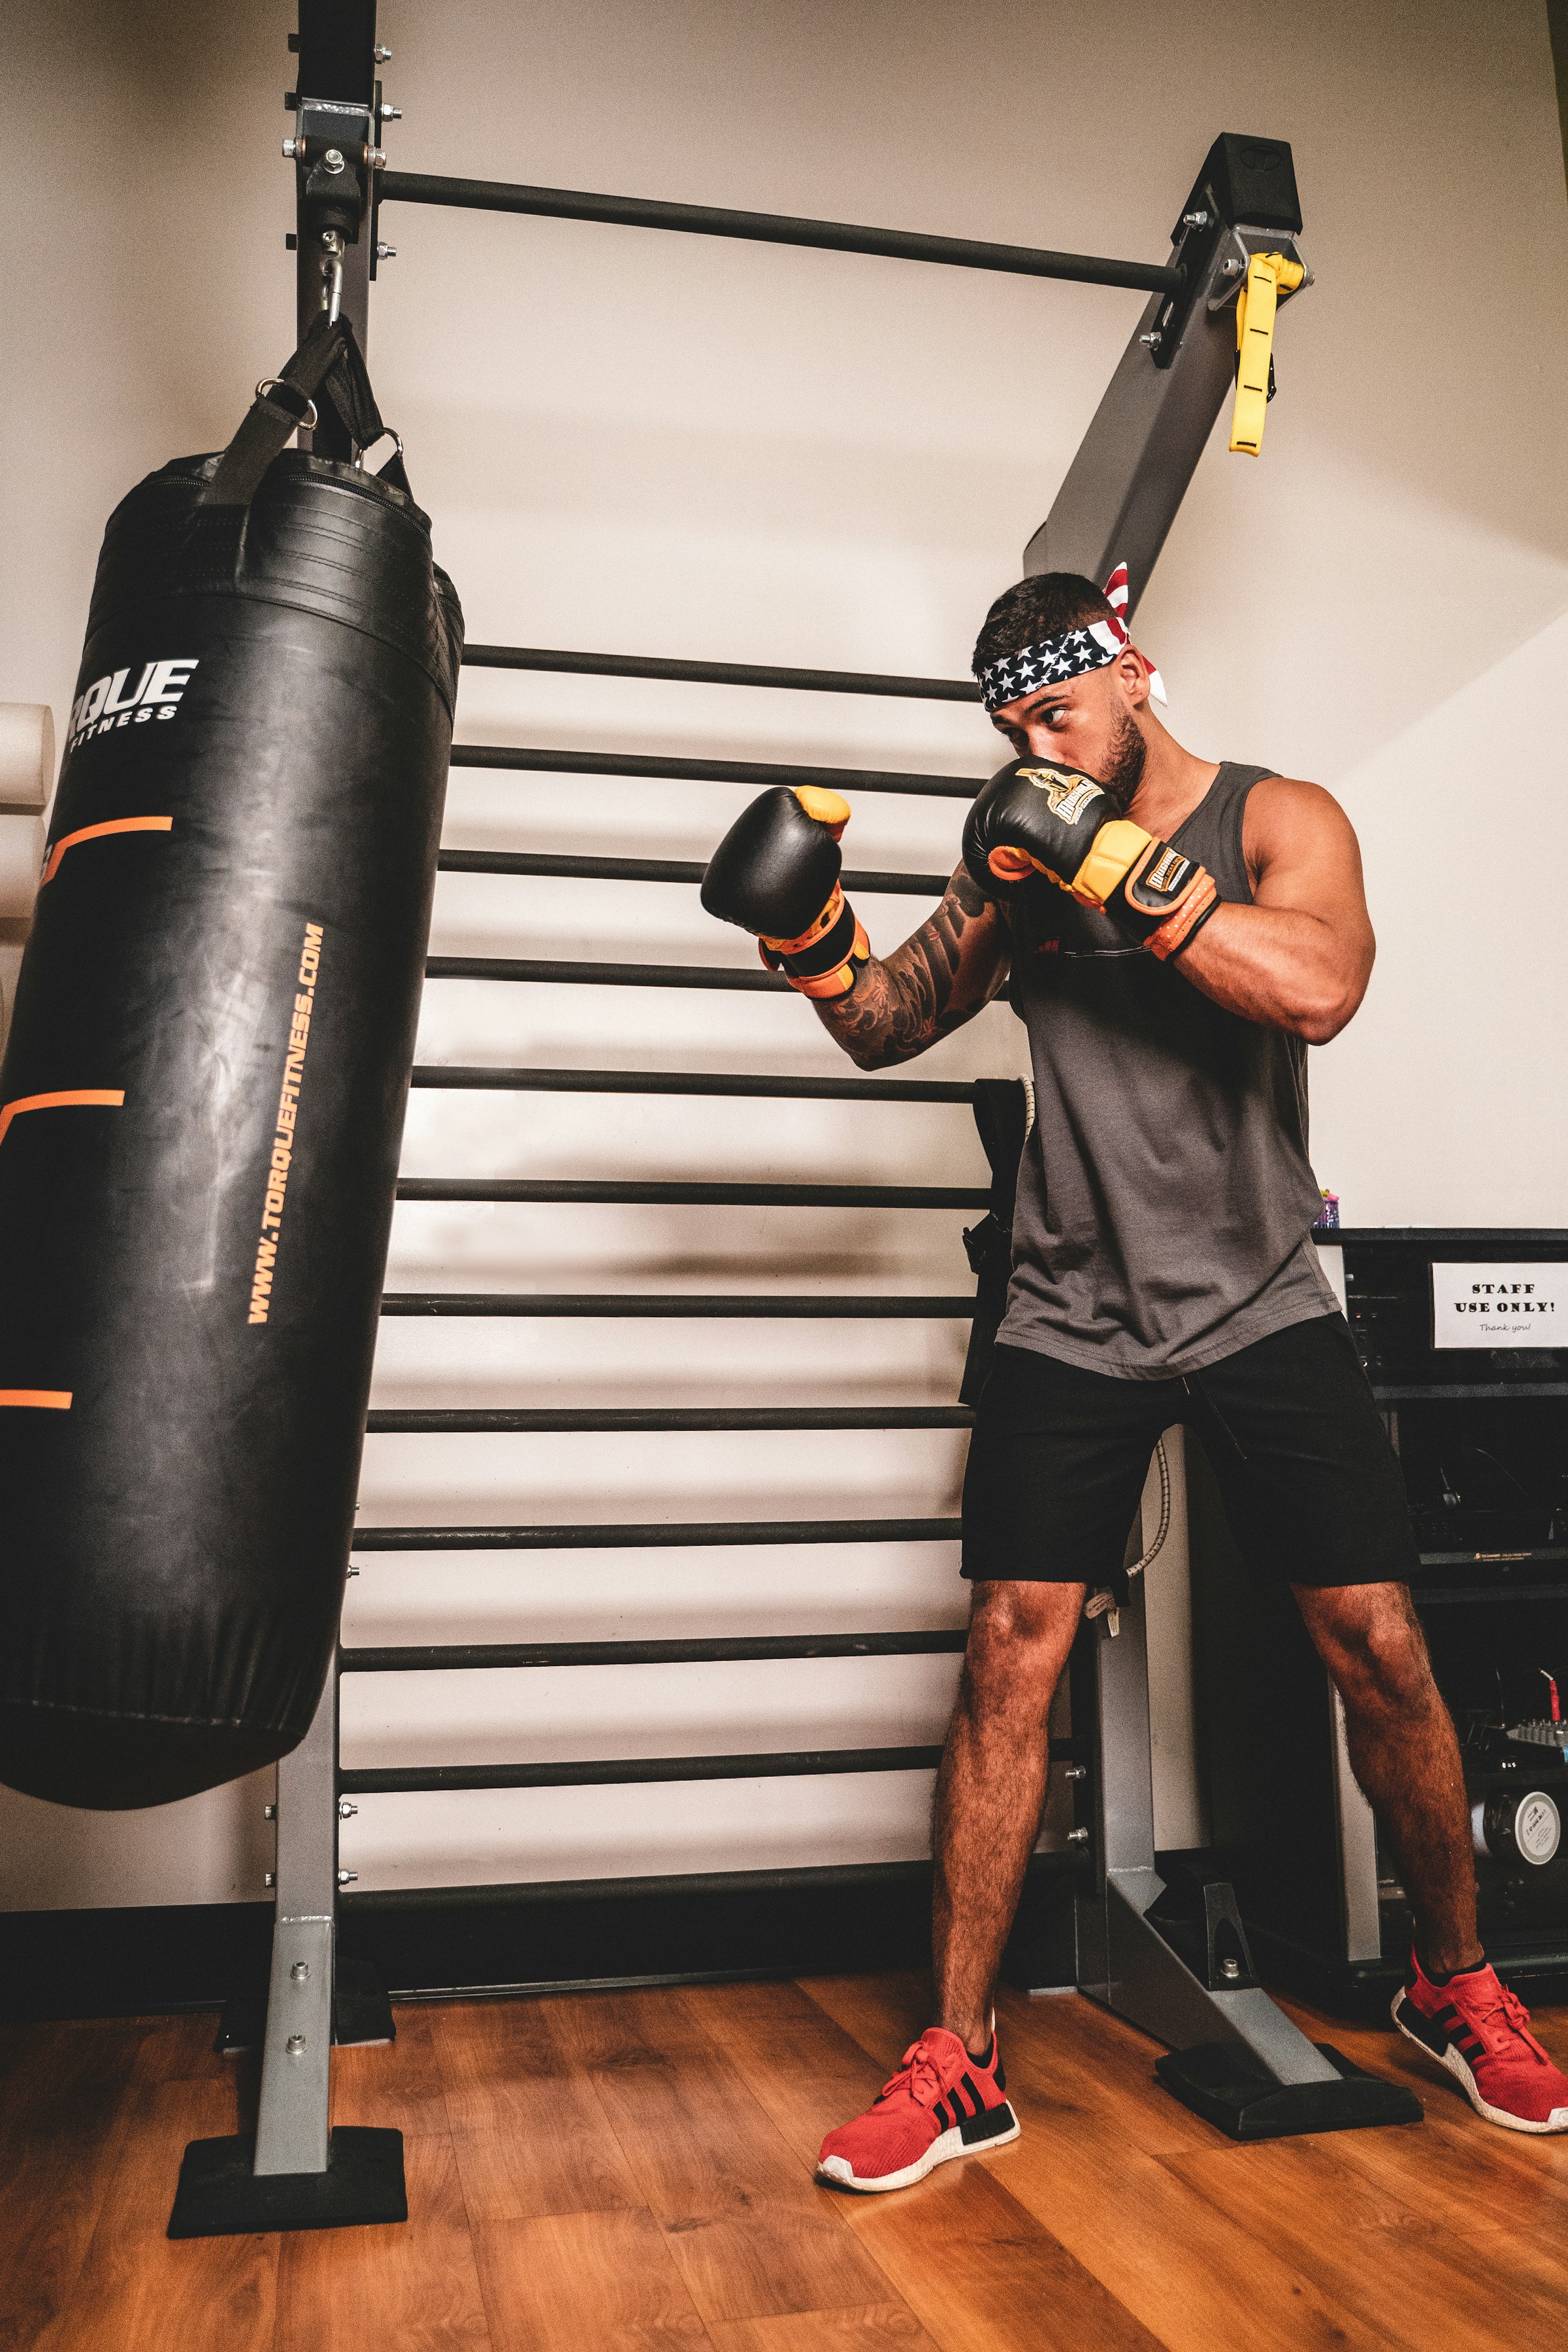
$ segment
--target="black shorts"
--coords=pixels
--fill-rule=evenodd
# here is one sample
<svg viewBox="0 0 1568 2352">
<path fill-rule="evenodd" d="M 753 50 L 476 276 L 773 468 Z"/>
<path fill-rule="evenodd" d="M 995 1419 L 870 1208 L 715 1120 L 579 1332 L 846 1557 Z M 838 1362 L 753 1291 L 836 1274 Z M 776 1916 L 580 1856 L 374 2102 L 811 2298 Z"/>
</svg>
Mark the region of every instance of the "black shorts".
<svg viewBox="0 0 1568 2352">
<path fill-rule="evenodd" d="M 1251 1572 L 1273 1581 L 1331 1587 L 1411 1580 L 1418 1562 L 1401 1474 L 1344 1318 L 1335 1312 L 1291 1325 L 1188 1377 L 1144 1381 L 1107 1377 L 1033 1350 L 999 1345 L 978 1406 L 963 1486 L 963 1574 L 966 1579 L 1107 1583 L 1120 1572 L 1156 1438 L 1178 1422 L 1198 1435 L 1214 1471 L 1233 1534 Z"/>
</svg>

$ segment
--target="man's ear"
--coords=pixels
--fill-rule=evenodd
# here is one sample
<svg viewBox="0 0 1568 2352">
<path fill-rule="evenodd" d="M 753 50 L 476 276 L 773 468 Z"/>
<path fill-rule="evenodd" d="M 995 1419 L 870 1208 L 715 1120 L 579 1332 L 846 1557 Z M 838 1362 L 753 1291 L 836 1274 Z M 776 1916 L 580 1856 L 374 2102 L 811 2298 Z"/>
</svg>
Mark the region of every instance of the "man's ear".
<svg viewBox="0 0 1568 2352">
<path fill-rule="evenodd" d="M 1150 698 L 1149 676 L 1142 659 L 1130 646 L 1118 657 L 1115 667 L 1117 675 L 1129 704 L 1136 709 L 1147 707 Z"/>
</svg>

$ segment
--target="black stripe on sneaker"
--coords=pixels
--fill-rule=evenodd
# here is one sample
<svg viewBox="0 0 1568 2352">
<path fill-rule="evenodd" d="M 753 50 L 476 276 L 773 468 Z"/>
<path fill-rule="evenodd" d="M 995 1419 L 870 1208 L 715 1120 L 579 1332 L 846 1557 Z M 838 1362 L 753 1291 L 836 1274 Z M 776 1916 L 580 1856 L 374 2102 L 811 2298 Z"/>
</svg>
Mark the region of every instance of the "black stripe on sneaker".
<svg viewBox="0 0 1568 2352">
<path fill-rule="evenodd" d="M 1397 2016 L 1398 2023 L 1435 2055 L 1441 2058 L 1448 2048 L 1448 2038 L 1434 2018 L 1429 2017 L 1407 1994 L 1401 1998 Z"/>
<path fill-rule="evenodd" d="M 984 2111 L 963 2124 L 961 2137 L 965 2146 L 978 2145 L 1015 2128 L 1016 2118 L 1010 2105 L 1005 2101 L 994 2107 Z"/>
<path fill-rule="evenodd" d="M 957 2118 L 949 2116 L 945 2101 L 939 2099 L 932 2108 L 932 2116 L 943 2132 L 951 2128 Z"/>
<path fill-rule="evenodd" d="M 1005 2092 L 1005 2078 L 1004 2067 L 997 2053 L 993 2070 L 993 2080 L 998 2092 Z"/>
<path fill-rule="evenodd" d="M 966 2093 L 972 2104 L 973 2112 L 977 2115 L 984 2110 L 985 2102 L 967 2070 L 961 2077 L 962 2086 Z"/>
</svg>

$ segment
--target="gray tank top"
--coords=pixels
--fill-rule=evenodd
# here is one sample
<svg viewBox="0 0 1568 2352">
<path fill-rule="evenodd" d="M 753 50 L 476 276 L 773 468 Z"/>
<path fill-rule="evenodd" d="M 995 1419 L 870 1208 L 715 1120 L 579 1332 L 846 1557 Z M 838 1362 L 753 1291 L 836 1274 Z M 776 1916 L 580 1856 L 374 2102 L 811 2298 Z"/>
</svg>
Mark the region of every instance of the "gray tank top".
<svg viewBox="0 0 1568 2352">
<path fill-rule="evenodd" d="M 1227 1012 L 1121 932 L 1108 917 L 1051 888 L 1013 908 L 1013 1003 L 1028 1028 L 1037 1111 L 1019 1171 L 1011 1285 L 998 1339 L 1115 1377 L 1148 1381 L 1194 1372 L 1289 1325 L 1338 1309 L 1308 1234 L 1322 1203 L 1309 1160 L 1306 1048 L 1300 1039 Z M 1208 868 L 1223 901 L 1252 902 L 1242 844 L 1244 807 L 1254 784 L 1275 771 L 1227 762 L 1173 840 Z"/>
</svg>

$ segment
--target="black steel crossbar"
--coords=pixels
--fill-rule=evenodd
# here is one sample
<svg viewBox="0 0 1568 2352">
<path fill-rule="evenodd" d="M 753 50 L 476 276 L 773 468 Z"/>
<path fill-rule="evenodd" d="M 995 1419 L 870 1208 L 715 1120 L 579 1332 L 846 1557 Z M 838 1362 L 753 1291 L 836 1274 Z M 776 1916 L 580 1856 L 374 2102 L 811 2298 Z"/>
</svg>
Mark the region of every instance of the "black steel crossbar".
<svg viewBox="0 0 1568 2352">
<path fill-rule="evenodd" d="M 463 667 L 626 677 L 908 698 L 978 702 L 981 691 L 974 681 L 783 667 L 482 645 L 466 645 L 462 656 Z"/>
<path fill-rule="evenodd" d="M 471 1671 L 639 1664 L 705 1664 L 942 1654 L 963 1652 L 967 1639 L 963 1629 L 861 1633 L 479 1644 L 352 1647 L 340 1652 L 339 1665 L 343 1673 Z"/>
<path fill-rule="evenodd" d="M 426 1065 L 415 1067 L 411 1081 L 416 1087 L 531 1092 L 592 1093 L 971 1104 L 976 1099 L 973 1082 L 782 1076 L 716 1072 L 652 1072 L 444 1065 Z"/>
<path fill-rule="evenodd" d="M 699 862 L 443 849 L 437 861 L 441 872 L 692 885 L 701 885 L 706 867 Z M 949 876 L 847 869 L 840 877 L 844 888 L 858 893 L 941 897 L 947 889 Z"/>
<path fill-rule="evenodd" d="M 759 787 L 806 785 L 845 793 L 866 793 L 973 800 L 984 780 L 931 774 L 759 762 L 460 743 L 452 746 L 450 765 L 460 768 L 624 777 L 697 782 L 732 782 Z"/>
<path fill-rule="evenodd" d="M 789 990 L 788 981 L 766 970 L 718 966 L 678 966 L 590 961 L 435 955 L 426 960 L 426 976 L 430 981 L 464 979 L 503 982 L 670 988 L 748 992 L 777 992 Z"/>
<path fill-rule="evenodd" d="M 1176 268 L 949 236 L 679 203 L 445 176 L 382 170 L 378 176 L 379 199 L 647 228 L 931 263 L 998 273 L 1156 292 L 1179 292 L 1185 274 Z"/>
<path fill-rule="evenodd" d="M 759 1294 L 562 1294 L 459 1291 L 456 1292 L 384 1294 L 380 1307 L 383 1317 L 510 1317 L 685 1319 L 972 1319 L 975 1305 L 973 1296 Z"/>
<path fill-rule="evenodd" d="M 989 1191 L 973 1187 L 803 1184 L 667 1182 L 648 1181 L 409 1178 L 399 1180 L 396 1191 L 398 1200 L 637 1205 L 714 1205 L 928 1209 L 987 1208 Z"/>
<path fill-rule="evenodd" d="M 353 1549 L 360 1551 L 559 1550 L 692 1548 L 710 1546 L 774 1546 L 958 1539 L 963 1523 L 956 1517 L 795 1521 L 731 1521 L 605 1523 L 578 1522 L 554 1526 L 387 1526 L 356 1529 Z"/>
<path fill-rule="evenodd" d="M 366 1433 L 592 1433 L 881 1430 L 886 1429 L 968 1429 L 973 1425 L 973 1411 L 963 1406 L 598 1408 L 405 1408 L 372 1410 L 367 1416 Z"/>
<path fill-rule="evenodd" d="M 592 1760 L 572 1763 L 375 1768 L 340 1769 L 338 1786 L 344 1794 L 406 1793 L 689 1781 L 935 1769 L 942 1752 L 937 1746 Z"/>
</svg>

